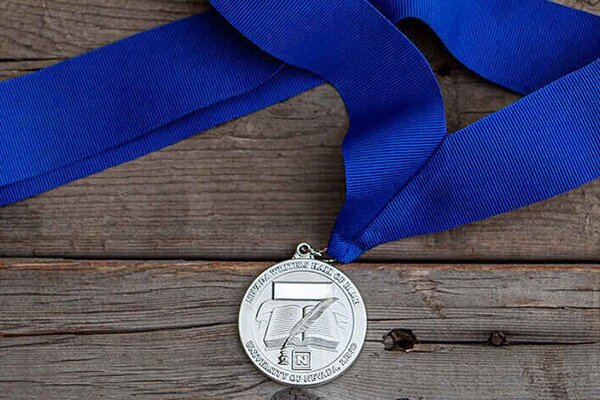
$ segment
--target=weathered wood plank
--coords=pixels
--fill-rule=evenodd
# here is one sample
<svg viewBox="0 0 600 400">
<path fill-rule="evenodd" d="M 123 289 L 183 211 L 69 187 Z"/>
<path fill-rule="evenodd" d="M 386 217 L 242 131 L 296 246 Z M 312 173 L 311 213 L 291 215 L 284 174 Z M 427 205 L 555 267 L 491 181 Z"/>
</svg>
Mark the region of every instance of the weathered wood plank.
<svg viewBox="0 0 600 400">
<path fill-rule="evenodd" d="M 190 139 L 167 149 L 16 205 L 0 209 L 0 256 L 107 258 L 275 259 L 285 257 L 289 246 L 303 239 L 324 246 L 343 197 L 343 169 L 339 147 L 347 126 L 343 105 L 333 88 L 323 86 L 293 99 Z M 600 181 L 552 200 L 449 232 L 406 240 L 381 247 L 368 254 L 364 259 L 445 260 L 568 260 L 591 261 L 600 259 Z M 142 0 L 134 2 L 120 0 L 67 2 L 26 0 L 17 2 L 0 0 L 0 61 L 0 79 L 14 77 L 146 28 L 203 10 L 206 4 L 201 1 Z M 514 101 L 517 96 L 485 82 L 457 64 L 426 29 L 412 23 L 406 28 L 425 50 L 438 74 L 444 91 L 450 129 L 455 130 Z M 599 3 L 580 0 L 569 4 L 600 13 Z"/>
<path fill-rule="evenodd" d="M 90 0 L 0 0 L 0 59 L 44 58 L 69 57 L 132 34 L 183 17 L 206 10 L 208 1 L 204 0 L 105 0 L 101 2 Z M 560 0 L 556 2 L 592 12 L 600 13 L 599 1 L 589 0 Z"/>
<path fill-rule="evenodd" d="M 514 331 L 509 339 L 514 342 L 544 342 L 553 341 L 581 343 L 600 339 L 599 301 L 600 271 L 588 266 L 451 265 L 365 265 L 357 264 L 344 267 L 364 293 L 373 327 L 379 327 L 372 338 L 378 338 L 394 325 L 387 321 L 406 321 L 421 340 L 485 341 L 491 330 Z M 164 261 L 112 262 L 36 261 L 0 261 L 0 289 L 2 316 L 0 332 L 13 335 L 32 334 L 130 330 L 149 330 L 188 326 L 200 317 L 210 319 L 210 323 L 235 323 L 237 309 L 245 288 L 269 264 L 263 263 L 232 263 Z"/>
<path fill-rule="evenodd" d="M 30 59 L 70 57 L 141 31 L 206 10 L 208 2 L 201 0 L 192 1 L 186 0 L 107 0 L 100 2 L 93 0 L 0 0 L 0 59 Z"/>
<path fill-rule="evenodd" d="M 46 337 L 5 339 L 0 351 L 3 355 L 0 382 L 0 398 L 9 400 L 54 399 L 66 400 L 93 399 L 240 399 L 267 400 L 282 387 L 266 379 L 248 365 L 242 350 L 227 344 L 238 339 L 233 326 L 218 326 L 165 332 L 83 336 L 61 335 Z M 348 373 L 332 383 L 310 390 L 325 400 L 455 399 L 466 400 L 495 399 L 538 400 L 596 399 L 600 396 L 597 366 L 600 345 L 524 345 L 509 349 L 458 344 L 423 345 L 420 349 L 410 353 L 384 353 L 378 343 L 367 343 L 362 356 Z"/>
<path fill-rule="evenodd" d="M 236 324 L 238 304 L 248 284 L 266 266 L 262 263 L 169 262 L 165 261 L 101 262 L 2 260 L 0 270 L 0 399 L 78 399 L 82 398 L 201 399 L 268 399 L 282 387 L 268 381 L 250 366 L 238 342 Z M 495 399 L 591 399 L 600 396 L 600 265 L 436 265 L 358 264 L 343 267 L 363 292 L 369 315 L 368 344 L 356 365 L 341 379 L 312 391 L 324 399 Z M 419 342 L 411 353 L 386 352 L 380 338 L 393 328 L 412 329 Z M 499 348 L 486 343 L 491 331 L 503 331 L 508 344 Z"/>
</svg>

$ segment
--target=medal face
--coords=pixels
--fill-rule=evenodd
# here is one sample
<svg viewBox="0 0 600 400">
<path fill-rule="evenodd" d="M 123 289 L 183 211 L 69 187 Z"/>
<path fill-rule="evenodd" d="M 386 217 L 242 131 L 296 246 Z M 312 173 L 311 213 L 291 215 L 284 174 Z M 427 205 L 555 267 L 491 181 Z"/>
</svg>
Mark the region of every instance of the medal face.
<svg viewBox="0 0 600 400">
<path fill-rule="evenodd" d="M 365 340 L 367 323 L 366 310 L 361 295 L 350 279 L 334 266 L 319 260 L 308 258 L 284 261 L 264 271 L 252 284 L 246 293 L 241 306 L 239 317 L 239 329 L 243 347 L 255 366 L 268 377 L 281 383 L 297 386 L 318 385 L 336 378 L 349 368 L 358 356 Z"/>
</svg>

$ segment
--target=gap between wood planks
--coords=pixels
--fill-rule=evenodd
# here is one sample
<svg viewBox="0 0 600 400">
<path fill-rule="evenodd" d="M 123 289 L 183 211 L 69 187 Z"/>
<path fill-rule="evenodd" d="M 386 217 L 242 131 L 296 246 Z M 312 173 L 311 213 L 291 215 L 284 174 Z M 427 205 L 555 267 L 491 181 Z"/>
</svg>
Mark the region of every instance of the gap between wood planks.
<svg viewBox="0 0 600 400">
<path fill-rule="evenodd" d="M 141 334 L 166 331 L 186 330 L 227 326 L 233 330 L 236 329 L 237 324 L 233 323 L 228 324 L 222 323 L 205 324 L 149 328 L 124 330 L 94 330 L 86 331 L 64 330 L 12 334 L 10 333 L 0 333 L 0 338 L 13 338 L 67 336 L 116 335 L 129 334 Z M 596 344 L 600 344 L 600 341 L 563 342 L 557 341 L 539 342 L 541 341 L 526 341 L 520 340 L 512 341 L 507 341 L 500 344 L 493 343 L 491 338 L 498 333 L 505 335 L 501 332 L 497 331 L 491 331 L 489 339 L 481 341 L 457 340 L 419 340 L 415 337 L 415 342 L 410 349 L 399 348 L 385 349 L 389 351 L 399 351 L 404 352 L 415 351 L 419 352 L 436 351 L 430 346 L 441 345 L 454 345 L 491 346 L 499 347 L 524 345 L 529 346 L 575 346 Z M 365 343 L 373 343 L 380 344 L 385 347 L 385 336 L 380 340 L 366 339 Z M 383 322 L 393 325 L 402 325 L 399 321 L 393 320 L 378 320 L 378 322 Z M 2 346 L 7 349 L 13 346 Z"/>
</svg>

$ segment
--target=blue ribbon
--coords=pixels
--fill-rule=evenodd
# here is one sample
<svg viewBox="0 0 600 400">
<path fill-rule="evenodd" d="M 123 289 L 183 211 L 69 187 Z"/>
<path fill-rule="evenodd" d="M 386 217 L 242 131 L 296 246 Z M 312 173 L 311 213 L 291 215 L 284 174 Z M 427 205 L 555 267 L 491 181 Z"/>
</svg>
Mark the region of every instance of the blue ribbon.
<svg viewBox="0 0 600 400">
<path fill-rule="evenodd" d="M 158 149 L 191 135 L 295 95 L 324 82 L 330 82 L 342 96 L 350 117 L 350 128 L 343 145 L 347 186 L 346 199 L 333 231 L 328 253 L 346 263 L 378 244 L 410 236 L 444 230 L 530 204 L 561 193 L 600 177 L 600 18 L 543 0 L 477 0 L 378 0 L 370 3 L 365 0 L 259 0 L 252 2 L 213 0 L 213 5 L 228 21 L 212 11 L 146 32 L 31 75 L 0 84 L 0 205 L 8 204 Z M 453 134 L 447 134 L 442 96 L 430 67 L 415 46 L 390 22 L 414 16 L 430 25 L 457 59 L 484 78 L 527 96 L 520 101 Z"/>
</svg>

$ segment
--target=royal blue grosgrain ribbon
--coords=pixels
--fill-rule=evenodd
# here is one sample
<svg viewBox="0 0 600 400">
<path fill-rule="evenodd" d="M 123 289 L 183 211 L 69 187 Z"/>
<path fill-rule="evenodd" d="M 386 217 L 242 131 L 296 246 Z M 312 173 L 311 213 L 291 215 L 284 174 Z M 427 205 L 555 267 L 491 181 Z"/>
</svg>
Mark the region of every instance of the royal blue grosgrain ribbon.
<svg viewBox="0 0 600 400">
<path fill-rule="evenodd" d="M 8 204 L 163 147 L 203 130 L 301 93 L 325 81 L 337 88 L 348 110 L 351 125 L 343 146 L 347 185 L 346 200 L 335 225 L 328 253 L 346 263 L 378 244 L 410 236 L 448 229 L 551 197 L 600 177 L 600 30 L 600 18 L 542 0 L 524 2 L 517 0 L 377 0 L 370 3 L 365 0 L 258 0 L 251 2 L 212 0 L 213 4 L 234 28 L 213 11 L 152 30 L 47 69 L 0 85 L 0 205 Z M 447 135 L 442 97 L 434 75 L 420 52 L 391 22 L 415 16 L 430 25 L 454 55 L 470 69 L 495 83 L 528 96 L 454 134 Z"/>
</svg>

